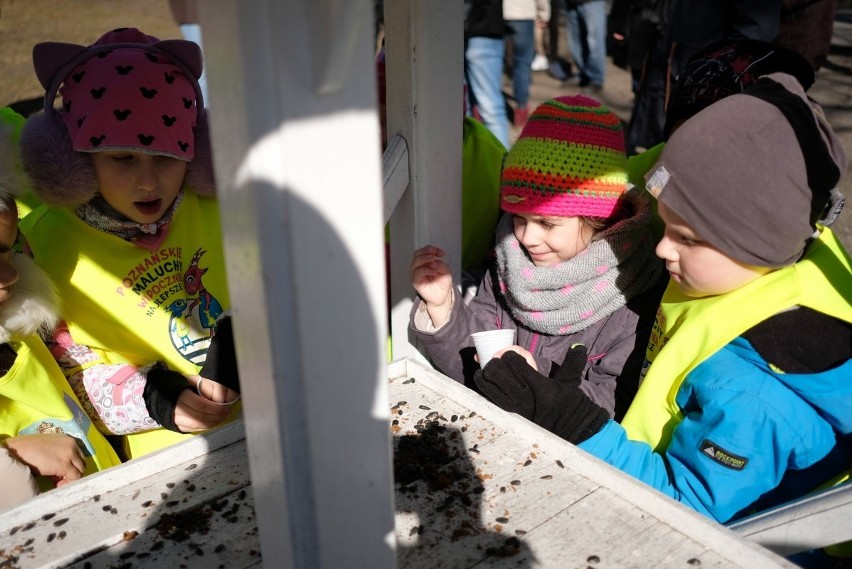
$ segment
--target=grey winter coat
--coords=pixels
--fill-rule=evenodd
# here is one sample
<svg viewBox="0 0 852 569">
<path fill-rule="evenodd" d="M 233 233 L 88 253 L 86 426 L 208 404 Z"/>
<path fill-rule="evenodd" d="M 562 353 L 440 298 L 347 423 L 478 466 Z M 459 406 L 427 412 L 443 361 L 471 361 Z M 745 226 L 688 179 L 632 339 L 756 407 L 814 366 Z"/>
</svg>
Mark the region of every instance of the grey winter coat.
<svg viewBox="0 0 852 569">
<path fill-rule="evenodd" d="M 570 346 L 579 342 L 587 347 L 589 358 L 580 387 L 593 401 L 608 411 L 611 417 L 619 421 L 632 400 L 638 386 L 639 375 L 657 308 L 668 279 L 668 274 L 664 272 L 659 282 L 652 288 L 629 300 L 627 304 L 600 321 L 579 332 L 563 336 L 552 336 L 534 332 L 515 321 L 502 300 L 495 297 L 493 272 L 489 271 L 485 276 L 475 297 L 466 306 L 458 291 L 454 289 L 453 307 L 447 322 L 439 329 L 434 329 L 423 302 L 417 297 L 411 312 L 410 326 L 418 341 L 425 349 L 433 365 L 447 376 L 474 389 L 473 374 L 480 367 L 473 357 L 475 350 L 469 334 L 485 330 L 516 328 L 516 344 L 526 349 L 534 356 L 539 372 L 551 376 L 562 362 Z"/>
</svg>

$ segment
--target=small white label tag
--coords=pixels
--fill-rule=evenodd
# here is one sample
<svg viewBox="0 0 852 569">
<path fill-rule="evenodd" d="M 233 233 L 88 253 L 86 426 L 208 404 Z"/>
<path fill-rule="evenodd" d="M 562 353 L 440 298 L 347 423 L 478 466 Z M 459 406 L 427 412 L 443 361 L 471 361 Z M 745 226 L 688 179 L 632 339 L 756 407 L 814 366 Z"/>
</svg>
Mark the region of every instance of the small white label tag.
<svg viewBox="0 0 852 569">
<path fill-rule="evenodd" d="M 647 182 L 646 185 L 646 189 L 654 198 L 658 198 L 660 194 L 671 177 L 671 176 L 665 166 L 659 166 Z"/>
</svg>

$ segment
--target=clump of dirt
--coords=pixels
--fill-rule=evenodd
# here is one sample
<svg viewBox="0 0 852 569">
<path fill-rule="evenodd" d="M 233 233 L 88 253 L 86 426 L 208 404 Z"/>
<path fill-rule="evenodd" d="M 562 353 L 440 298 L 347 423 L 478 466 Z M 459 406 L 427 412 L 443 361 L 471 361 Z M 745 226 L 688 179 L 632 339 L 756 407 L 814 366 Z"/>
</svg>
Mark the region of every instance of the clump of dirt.
<svg viewBox="0 0 852 569">
<path fill-rule="evenodd" d="M 174 514 L 165 513 L 154 526 L 162 538 L 178 542 L 182 542 L 186 540 L 193 534 L 207 534 L 210 529 L 210 519 L 213 514 L 213 510 L 205 505 L 202 504 Z"/>
</svg>

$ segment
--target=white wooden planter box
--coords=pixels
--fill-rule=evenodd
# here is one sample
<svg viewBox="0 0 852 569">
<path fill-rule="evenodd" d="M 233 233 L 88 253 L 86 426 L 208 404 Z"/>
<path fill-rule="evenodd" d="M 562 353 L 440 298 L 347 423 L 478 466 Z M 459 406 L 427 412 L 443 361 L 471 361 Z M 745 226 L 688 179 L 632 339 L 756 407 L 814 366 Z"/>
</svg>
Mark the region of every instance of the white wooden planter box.
<svg viewBox="0 0 852 569">
<path fill-rule="evenodd" d="M 397 557 L 399 568 L 453 567 L 740 567 L 793 567 L 783 559 L 687 509 L 519 417 L 504 412 L 471 391 L 412 359 L 391 363 L 388 372 L 396 471 L 411 481 L 395 484 Z M 42 495 L 23 506 L 0 515 L 0 567 L 152 567 L 245 568 L 262 566 L 242 423 L 235 423 Z"/>
</svg>

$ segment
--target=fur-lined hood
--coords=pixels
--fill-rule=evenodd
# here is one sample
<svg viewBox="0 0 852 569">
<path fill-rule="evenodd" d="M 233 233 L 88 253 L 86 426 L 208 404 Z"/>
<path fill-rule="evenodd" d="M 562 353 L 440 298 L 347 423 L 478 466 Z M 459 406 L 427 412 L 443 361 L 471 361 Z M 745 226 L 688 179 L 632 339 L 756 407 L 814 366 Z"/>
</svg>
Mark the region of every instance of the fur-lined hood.
<svg viewBox="0 0 852 569">
<path fill-rule="evenodd" d="M 22 164 L 33 191 L 43 203 L 52 206 L 64 206 L 74 208 L 91 200 L 98 192 L 98 182 L 90 154 L 73 150 L 70 138 L 59 111 L 47 114 L 42 112 L 30 116 L 25 123 L 20 136 L 20 152 Z M 195 128 L 195 156 L 188 166 L 184 182 L 184 187 L 203 196 L 215 196 L 215 188 L 211 144 L 206 111 L 199 111 Z"/>
<path fill-rule="evenodd" d="M 14 262 L 19 274 L 10 297 L 0 305 L 0 343 L 7 343 L 12 340 L 25 338 L 34 334 L 38 334 L 45 339 L 49 338 L 59 321 L 59 304 L 58 295 L 52 282 L 45 272 L 30 258 L 24 255 L 14 255 Z"/>
</svg>

